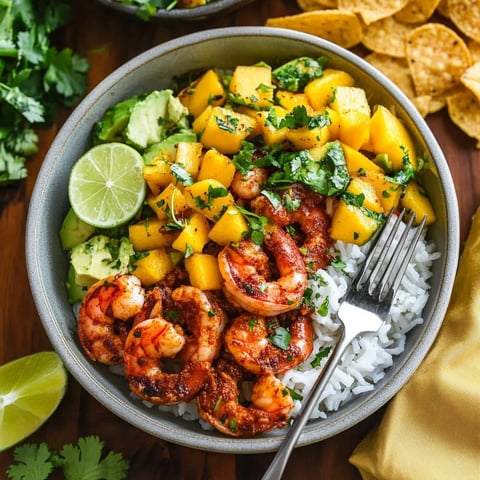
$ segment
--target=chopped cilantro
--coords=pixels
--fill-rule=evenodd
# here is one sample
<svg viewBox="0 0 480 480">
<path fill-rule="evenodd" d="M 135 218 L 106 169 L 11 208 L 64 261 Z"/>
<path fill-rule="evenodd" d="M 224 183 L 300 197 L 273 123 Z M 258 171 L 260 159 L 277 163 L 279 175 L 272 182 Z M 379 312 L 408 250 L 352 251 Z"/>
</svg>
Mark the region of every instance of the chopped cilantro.
<svg viewBox="0 0 480 480">
<path fill-rule="evenodd" d="M 319 350 L 316 354 L 314 358 L 310 363 L 310 365 L 314 368 L 319 367 L 323 359 L 327 358 L 330 353 L 332 347 L 328 346 Z"/>
<path fill-rule="evenodd" d="M 304 88 L 305 85 L 316 78 L 323 76 L 323 70 L 328 61 L 328 57 L 324 56 L 317 59 L 306 57 L 301 57 L 290 61 L 280 66 L 272 71 L 272 79 L 280 88 L 295 92 L 299 91 Z"/>
<path fill-rule="evenodd" d="M 283 350 L 287 350 L 289 346 L 291 340 L 291 336 L 289 332 L 286 328 L 282 327 L 277 327 L 275 330 L 273 335 L 269 337 L 269 341 L 274 345 L 279 348 Z"/>
</svg>

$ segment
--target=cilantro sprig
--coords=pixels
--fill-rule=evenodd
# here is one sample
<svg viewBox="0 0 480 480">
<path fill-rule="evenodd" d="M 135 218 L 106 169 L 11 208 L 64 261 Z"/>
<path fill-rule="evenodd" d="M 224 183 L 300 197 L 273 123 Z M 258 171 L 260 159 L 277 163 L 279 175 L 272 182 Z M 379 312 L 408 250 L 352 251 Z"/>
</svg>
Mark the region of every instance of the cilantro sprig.
<svg viewBox="0 0 480 480">
<path fill-rule="evenodd" d="M 72 106 L 81 99 L 87 89 L 87 80 L 88 62 L 67 48 L 60 51 L 50 43 L 52 34 L 70 20 L 70 7 L 55 0 L 46 0 L 40 3 L 33 0 L 13 0 L 0 2 L 0 187 L 27 177 L 26 159 L 38 151 L 38 138 L 34 128 L 51 124 L 55 118 L 57 105 Z"/>
<path fill-rule="evenodd" d="M 9 480 L 47 480 L 55 470 L 62 470 L 66 480 L 121 480 L 126 478 L 129 470 L 129 461 L 123 458 L 121 453 L 111 451 L 105 452 L 104 443 L 96 436 L 80 437 L 76 445 L 67 444 L 59 451 L 54 450 L 44 442 L 39 444 L 24 443 L 14 449 L 14 458 L 16 462 L 9 467 L 6 473 Z"/>
</svg>

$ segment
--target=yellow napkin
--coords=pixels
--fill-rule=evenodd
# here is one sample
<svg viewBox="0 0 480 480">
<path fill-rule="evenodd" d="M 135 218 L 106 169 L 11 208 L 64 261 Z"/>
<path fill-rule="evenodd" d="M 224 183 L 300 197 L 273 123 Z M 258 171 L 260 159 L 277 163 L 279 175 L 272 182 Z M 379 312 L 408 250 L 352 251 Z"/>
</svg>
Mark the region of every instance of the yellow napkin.
<svg viewBox="0 0 480 480">
<path fill-rule="evenodd" d="M 350 462 L 358 468 L 364 480 L 480 480 L 480 208 L 474 216 L 471 229 L 461 258 L 448 311 L 438 336 L 427 357 L 408 382 L 389 404 L 379 426 L 365 437 L 357 447 L 350 458 Z"/>
</svg>

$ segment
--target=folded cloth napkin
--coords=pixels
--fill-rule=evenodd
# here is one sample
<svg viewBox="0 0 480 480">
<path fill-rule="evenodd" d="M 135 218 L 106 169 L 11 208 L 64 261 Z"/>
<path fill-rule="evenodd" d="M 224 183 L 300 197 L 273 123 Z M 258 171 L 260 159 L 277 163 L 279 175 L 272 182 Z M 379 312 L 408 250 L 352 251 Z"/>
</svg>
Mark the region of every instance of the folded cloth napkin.
<svg viewBox="0 0 480 480">
<path fill-rule="evenodd" d="M 389 404 L 379 426 L 367 435 L 356 448 L 350 458 L 350 462 L 359 469 L 363 480 L 480 480 L 480 208 L 474 216 L 470 232 L 462 254 L 448 310 L 438 336 L 426 358 L 411 378 Z"/>
</svg>

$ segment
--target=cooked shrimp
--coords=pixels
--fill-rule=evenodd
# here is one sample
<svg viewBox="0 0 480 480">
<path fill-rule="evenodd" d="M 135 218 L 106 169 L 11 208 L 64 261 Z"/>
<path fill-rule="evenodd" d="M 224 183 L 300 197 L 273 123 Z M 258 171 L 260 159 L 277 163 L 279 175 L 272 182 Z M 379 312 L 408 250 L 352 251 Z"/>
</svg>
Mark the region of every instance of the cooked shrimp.
<svg viewBox="0 0 480 480">
<path fill-rule="evenodd" d="M 310 318 L 294 311 L 294 319 L 287 323 L 286 327 L 282 326 L 278 319 L 246 314 L 241 315 L 235 318 L 229 327 L 225 335 L 225 347 L 232 355 L 237 363 L 249 371 L 257 375 L 282 373 L 297 366 L 307 359 L 313 350 L 313 330 Z"/>
<path fill-rule="evenodd" d="M 265 316 L 275 316 L 294 309 L 300 304 L 307 285 L 307 275 L 305 264 L 297 246 L 291 237 L 281 228 L 275 225 L 265 226 L 264 246 L 274 257 L 280 275 L 278 279 L 269 281 L 266 276 L 268 257 L 264 251 L 250 240 L 243 240 L 236 246 L 225 246 L 218 256 L 219 266 L 224 282 L 224 291 L 228 299 L 250 312 Z"/>
<path fill-rule="evenodd" d="M 125 372 L 131 388 L 135 393 L 153 403 L 167 404 L 190 400 L 202 386 L 212 361 L 216 359 L 223 345 L 223 333 L 227 320 L 227 316 L 214 296 L 193 286 L 180 286 L 171 293 L 171 313 L 175 313 L 175 324 L 161 317 L 145 320 L 134 326 L 127 338 L 124 357 L 125 363 Z M 169 357 L 176 370 L 169 372 L 166 364 Z"/>
<path fill-rule="evenodd" d="M 238 384 L 243 378 L 243 369 L 237 364 L 222 359 L 217 362 L 216 367 L 209 373 L 206 385 L 199 393 L 196 398 L 199 413 L 201 417 L 219 431 L 234 437 L 250 436 L 285 426 L 288 419 L 288 415 L 293 405 L 293 401 L 288 391 L 279 380 L 272 376 L 260 377 L 253 389 L 250 407 L 239 403 L 240 394 Z"/>
<path fill-rule="evenodd" d="M 329 252 L 331 241 L 329 234 L 330 218 L 325 210 L 323 197 L 300 185 L 292 185 L 290 188 L 281 192 L 282 202 L 274 206 L 265 196 L 260 195 L 251 202 L 251 206 L 255 213 L 265 216 L 274 223 L 284 227 L 289 225 L 298 224 L 304 235 L 300 250 L 304 256 L 304 261 L 310 271 L 316 271 L 327 266 L 332 258 Z M 288 209 L 284 206 L 287 195 L 294 208 Z"/>
<path fill-rule="evenodd" d="M 210 362 L 187 362 L 179 372 L 166 372 L 165 359 L 172 358 L 179 353 L 186 343 L 185 335 L 181 327 L 159 317 L 142 321 L 130 330 L 126 340 L 124 356 L 125 374 L 131 390 L 142 398 L 156 404 L 169 404 L 191 400 L 203 386 L 210 368 Z"/>
<path fill-rule="evenodd" d="M 244 174 L 239 171 L 236 172 L 232 181 L 230 188 L 234 195 L 239 198 L 245 200 L 251 200 L 259 196 L 268 178 L 268 172 L 262 168 L 256 167 Z"/>
<path fill-rule="evenodd" d="M 223 345 L 223 334 L 227 321 L 227 317 L 219 302 L 214 295 L 203 291 L 198 288 L 190 286 L 181 286 L 174 290 L 172 294 L 172 299 L 180 314 L 180 321 L 185 325 L 185 329 L 192 333 L 187 338 L 186 344 L 180 355 L 181 358 L 187 361 L 212 361 L 217 358 Z"/>
<path fill-rule="evenodd" d="M 125 340 L 131 325 L 129 320 L 141 310 L 144 302 L 144 290 L 139 279 L 131 275 L 114 275 L 101 280 L 92 285 L 86 293 L 79 311 L 77 327 L 81 345 L 90 359 L 109 365 L 122 363 Z"/>
</svg>

